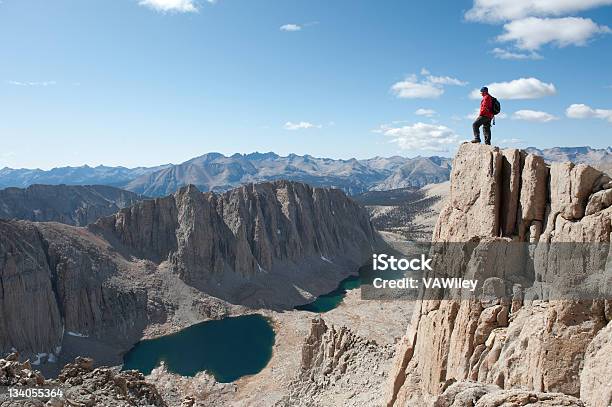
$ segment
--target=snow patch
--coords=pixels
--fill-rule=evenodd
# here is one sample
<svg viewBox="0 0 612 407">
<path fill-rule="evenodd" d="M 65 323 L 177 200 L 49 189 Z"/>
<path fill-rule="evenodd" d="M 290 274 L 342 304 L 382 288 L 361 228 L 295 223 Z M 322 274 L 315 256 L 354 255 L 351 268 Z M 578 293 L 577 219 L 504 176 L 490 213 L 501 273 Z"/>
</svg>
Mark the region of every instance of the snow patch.
<svg viewBox="0 0 612 407">
<path fill-rule="evenodd" d="M 33 365 L 40 365 L 42 358 L 44 358 L 48 356 L 48 354 L 46 353 L 37 353 L 36 355 L 36 359 L 30 363 Z"/>
<path fill-rule="evenodd" d="M 258 266 L 259 272 L 263 273 L 267 273 L 267 272 L 264 268 L 263 269 L 259 263 L 257 264 Z"/>
<path fill-rule="evenodd" d="M 321 260 L 322 260 L 331 264 L 333 264 L 333 262 L 325 257 L 326 256 L 321 256 Z"/>
<path fill-rule="evenodd" d="M 84 338 L 88 338 L 88 335 L 76 332 L 71 331 L 67 331 L 67 334 L 71 336 Z"/>
</svg>

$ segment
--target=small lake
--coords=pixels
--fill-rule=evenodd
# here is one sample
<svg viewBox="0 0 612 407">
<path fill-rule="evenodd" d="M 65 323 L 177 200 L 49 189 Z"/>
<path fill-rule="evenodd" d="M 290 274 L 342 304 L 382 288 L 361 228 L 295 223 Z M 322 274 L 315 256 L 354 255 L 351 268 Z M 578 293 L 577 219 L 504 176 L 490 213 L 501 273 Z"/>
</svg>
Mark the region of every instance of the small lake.
<svg viewBox="0 0 612 407">
<path fill-rule="evenodd" d="M 321 295 L 313 302 L 295 307 L 296 310 L 313 312 L 318 313 L 325 313 L 337 307 L 343 300 L 349 290 L 359 288 L 361 283 L 359 276 L 350 276 L 342 281 L 336 289 L 329 293 Z"/>
<path fill-rule="evenodd" d="M 259 373 L 271 359 L 273 346 L 275 342 L 275 333 L 268 319 L 259 314 L 253 314 L 203 322 L 180 331 L 174 334 L 139 342 L 124 357 L 123 370 L 137 370 L 147 375 L 164 360 L 169 371 L 185 376 L 195 376 L 198 372 L 205 371 L 213 375 L 218 382 L 227 383 L 232 382 L 243 376 Z"/>
</svg>

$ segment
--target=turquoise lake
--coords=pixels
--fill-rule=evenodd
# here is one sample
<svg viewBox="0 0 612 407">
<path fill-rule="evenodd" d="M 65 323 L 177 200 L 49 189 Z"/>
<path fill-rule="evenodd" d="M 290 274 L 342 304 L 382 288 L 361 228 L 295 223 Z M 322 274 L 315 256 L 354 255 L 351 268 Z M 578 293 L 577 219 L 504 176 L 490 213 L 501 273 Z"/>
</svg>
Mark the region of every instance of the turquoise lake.
<svg viewBox="0 0 612 407">
<path fill-rule="evenodd" d="M 329 293 L 320 296 L 313 302 L 295 307 L 296 310 L 307 311 L 318 313 L 325 313 L 337 307 L 343 300 L 349 290 L 355 289 L 360 287 L 361 281 L 359 276 L 350 276 L 342 281 L 336 289 Z"/>
<path fill-rule="evenodd" d="M 173 334 L 150 340 L 144 340 L 135 345 L 124 357 L 123 370 L 137 370 L 147 375 L 164 360 L 169 371 L 185 376 L 193 376 L 202 371 L 206 371 L 214 376 L 217 381 L 224 383 L 232 382 L 243 376 L 259 373 L 271 359 L 273 346 L 275 342 L 275 333 L 267 318 L 256 314 L 203 322 Z"/>
</svg>

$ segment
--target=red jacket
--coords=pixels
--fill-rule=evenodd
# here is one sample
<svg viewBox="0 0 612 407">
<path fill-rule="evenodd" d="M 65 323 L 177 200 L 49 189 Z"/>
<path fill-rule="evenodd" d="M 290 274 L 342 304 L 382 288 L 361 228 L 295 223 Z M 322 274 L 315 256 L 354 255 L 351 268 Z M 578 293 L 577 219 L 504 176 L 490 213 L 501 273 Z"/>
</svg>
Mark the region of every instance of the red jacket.
<svg viewBox="0 0 612 407">
<path fill-rule="evenodd" d="M 480 116 L 484 116 L 490 118 L 491 120 L 494 116 L 492 112 L 493 112 L 493 105 L 492 98 L 488 93 L 483 96 L 481 103 L 479 114 Z"/>
</svg>

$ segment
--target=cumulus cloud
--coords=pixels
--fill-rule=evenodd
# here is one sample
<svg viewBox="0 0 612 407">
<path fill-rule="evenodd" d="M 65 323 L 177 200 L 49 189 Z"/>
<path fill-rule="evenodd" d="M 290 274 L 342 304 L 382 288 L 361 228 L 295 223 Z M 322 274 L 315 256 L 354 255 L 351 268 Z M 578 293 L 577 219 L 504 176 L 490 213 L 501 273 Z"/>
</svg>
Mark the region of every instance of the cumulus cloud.
<svg viewBox="0 0 612 407">
<path fill-rule="evenodd" d="M 607 5 L 612 5 L 612 0 L 514 0 L 510 1 L 506 0 L 474 0 L 473 7 L 465 13 L 465 18 L 470 21 L 487 22 L 492 22 L 492 23 L 519 19 L 531 16 L 558 16 L 565 15 Z"/>
<path fill-rule="evenodd" d="M 463 86 L 467 85 L 467 82 L 454 78 L 447 76 L 438 76 L 428 75 L 426 79 L 429 83 L 440 85 L 450 85 Z"/>
<path fill-rule="evenodd" d="M 492 83 L 487 85 L 490 93 L 499 99 L 535 99 L 556 94 L 556 89 L 553 83 L 545 83 L 536 78 L 531 77 L 529 78 L 521 78 L 507 82 Z M 479 89 L 474 89 L 470 94 L 471 99 L 477 99 L 481 98 Z"/>
<path fill-rule="evenodd" d="M 443 88 L 430 83 L 419 83 L 412 75 L 403 81 L 398 82 L 393 85 L 391 89 L 394 94 L 399 98 L 407 98 L 411 99 L 416 98 L 427 98 L 431 99 L 440 97 L 444 92 Z"/>
<path fill-rule="evenodd" d="M 376 131 L 391 138 L 391 142 L 396 143 L 401 149 L 410 150 L 422 150 L 440 152 L 447 152 L 458 143 L 460 137 L 451 129 L 442 125 L 430 124 L 419 122 L 414 124 L 398 127 L 383 125 Z"/>
<path fill-rule="evenodd" d="M 535 122 L 548 122 L 559 119 L 555 116 L 546 112 L 541 111 L 529 110 L 520 110 L 515 112 L 511 117 L 516 120 L 521 120 Z"/>
<path fill-rule="evenodd" d="M 421 71 L 421 78 L 419 78 L 414 74 L 410 75 L 404 80 L 396 83 L 392 85 L 391 90 L 398 98 L 425 98 L 430 99 L 437 98 L 443 94 L 445 85 L 466 86 L 467 82 L 448 76 L 433 76 L 425 67 Z"/>
<path fill-rule="evenodd" d="M 281 31 L 292 32 L 300 31 L 302 30 L 302 26 L 297 24 L 284 24 L 286 25 L 282 25 L 280 28 Z"/>
<path fill-rule="evenodd" d="M 495 58 L 501 59 L 512 60 L 523 60 L 527 59 L 536 60 L 544 58 L 541 55 L 534 51 L 530 52 L 516 52 L 501 48 L 494 48 L 491 52 Z"/>
<path fill-rule="evenodd" d="M 564 47 L 572 45 L 579 46 L 585 46 L 590 39 L 599 34 L 606 34 L 612 32 L 608 26 L 599 25 L 590 19 L 578 17 L 550 18 L 546 18 L 528 17 L 528 18 L 512 21 L 504 25 L 504 33 L 498 36 L 497 40 L 501 42 L 513 42 L 517 48 L 525 50 L 536 50 L 546 44 L 552 44 L 560 47 Z"/>
<path fill-rule="evenodd" d="M 431 109 L 420 108 L 415 111 L 416 116 L 417 115 L 429 117 L 433 117 L 435 114 L 436 116 L 436 111 L 432 109 Z"/>
<path fill-rule="evenodd" d="M 606 120 L 612 123 L 612 109 L 596 109 L 589 106 L 585 104 L 571 104 L 566 110 L 566 116 L 570 118 L 577 119 L 596 118 Z"/>
<path fill-rule="evenodd" d="M 602 6 L 612 5 L 612 0 L 474 0 L 473 7 L 465 13 L 465 20 L 496 24 L 504 24 L 502 33 L 495 38 L 499 42 L 507 42 L 512 44 L 514 49 L 495 48 L 492 52 L 496 58 L 517 60 L 540 59 L 540 55 L 535 51 L 546 45 L 551 45 L 559 47 L 576 46 L 585 46 L 594 37 L 612 32 L 608 26 L 598 24 L 589 18 L 576 17 L 571 14 Z"/>
<path fill-rule="evenodd" d="M 308 129 L 318 128 L 322 128 L 322 125 L 318 125 L 308 122 L 303 121 L 299 122 L 293 122 L 289 121 L 285 123 L 284 128 L 287 130 L 292 130 L 290 131 Z"/>
<path fill-rule="evenodd" d="M 11 81 L 7 81 L 8 84 L 16 86 L 35 86 L 33 87 L 39 86 L 44 87 L 56 85 L 58 83 L 55 81 L 42 81 L 34 82 L 30 81 L 26 82 L 10 80 Z"/>
<path fill-rule="evenodd" d="M 198 8 L 194 0 L 140 0 L 139 5 L 151 8 L 151 9 L 162 12 L 175 12 L 184 13 L 197 12 Z M 210 3 L 215 3 L 215 0 L 206 0 Z"/>
</svg>

